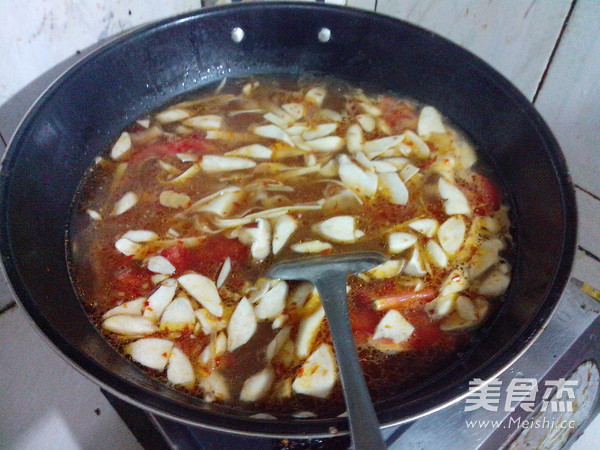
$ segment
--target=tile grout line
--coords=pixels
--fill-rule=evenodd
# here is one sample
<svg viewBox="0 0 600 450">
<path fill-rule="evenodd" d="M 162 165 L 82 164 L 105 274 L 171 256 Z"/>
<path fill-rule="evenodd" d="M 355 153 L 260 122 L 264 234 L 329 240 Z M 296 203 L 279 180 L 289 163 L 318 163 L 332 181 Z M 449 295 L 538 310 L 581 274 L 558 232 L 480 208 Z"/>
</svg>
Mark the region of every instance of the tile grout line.
<svg viewBox="0 0 600 450">
<path fill-rule="evenodd" d="M 574 184 L 575 188 L 585 193 L 596 200 L 600 201 L 600 197 L 577 184 Z"/>
<path fill-rule="evenodd" d="M 17 306 L 15 301 L 11 301 L 11 302 L 4 306 L 5 307 L 0 308 L 0 315 L 1 315 Z"/>
<path fill-rule="evenodd" d="M 582 251 L 585 255 L 596 261 L 600 263 L 600 257 L 596 255 L 582 246 L 578 245 L 578 250 Z"/>
<path fill-rule="evenodd" d="M 572 0 L 569 10 L 566 16 L 549 58 L 543 73 L 537 87 L 534 95 L 531 101 L 534 105 L 543 86 L 551 65 L 566 29 L 570 20 L 573 11 L 576 5 L 577 0 Z"/>
</svg>

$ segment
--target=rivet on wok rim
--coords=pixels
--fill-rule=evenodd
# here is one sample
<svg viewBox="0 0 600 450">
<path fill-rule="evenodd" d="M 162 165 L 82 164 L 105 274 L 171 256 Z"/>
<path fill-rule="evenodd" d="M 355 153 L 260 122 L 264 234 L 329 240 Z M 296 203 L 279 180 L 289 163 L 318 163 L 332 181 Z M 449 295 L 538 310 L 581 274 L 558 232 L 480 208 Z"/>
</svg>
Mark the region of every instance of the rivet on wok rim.
<svg viewBox="0 0 600 450">
<path fill-rule="evenodd" d="M 318 38 L 320 42 L 324 43 L 328 42 L 331 38 L 331 30 L 328 28 L 325 27 L 321 29 L 318 34 Z"/>
<path fill-rule="evenodd" d="M 237 43 L 241 42 L 244 38 L 245 33 L 243 29 L 239 27 L 236 27 L 232 29 L 231 34 L 231 39 L 236 43 Z"/>
</svg>

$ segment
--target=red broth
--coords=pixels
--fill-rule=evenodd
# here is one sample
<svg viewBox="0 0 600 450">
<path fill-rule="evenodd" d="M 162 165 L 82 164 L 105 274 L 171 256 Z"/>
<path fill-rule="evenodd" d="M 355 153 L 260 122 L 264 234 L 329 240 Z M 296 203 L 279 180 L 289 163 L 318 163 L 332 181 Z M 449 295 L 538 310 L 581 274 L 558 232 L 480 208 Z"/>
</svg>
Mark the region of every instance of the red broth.
<svg viewBox="0 0 600 450">
<path fill-rule="evenodd" d="M 371 271 L 348 278 L 348 303 L 352 328 L 369 387 L 375 400 L 387 399 L 426 379 L 453 360 L 499 303 L 510 279 L 511 266 L 503 256 L 510 245 L 508 212 L 494 183 L 474 167 L 482 167 L 469 141 L 432 107 L 386 95 L 374 95 L 323 79 L 286 83 L 262 79 L 228 81 L 220 92 L 198 95 L 134 122 L 96 162 L 82 186 L 73 220 L 72 260 L 74 281 L 89 315 L 107 339 L 121 352 L 164 382 L 210 401 L 238 404 L 249 410 L 277 415 L 298 413 L 339 414 L 344 407 L 330 338 L 318 294 L 305 283 L 264 279 L 264 272 L 277 261 L 309 255 L 373 249 L 388 254 L 391 261 Z"/>
</svg>

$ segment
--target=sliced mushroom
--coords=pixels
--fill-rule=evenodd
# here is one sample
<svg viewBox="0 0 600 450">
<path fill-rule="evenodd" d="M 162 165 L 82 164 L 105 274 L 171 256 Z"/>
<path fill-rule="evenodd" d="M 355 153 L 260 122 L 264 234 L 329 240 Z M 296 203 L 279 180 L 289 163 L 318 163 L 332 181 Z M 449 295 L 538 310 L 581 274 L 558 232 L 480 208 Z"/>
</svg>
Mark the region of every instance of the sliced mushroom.
<svg viewBox="0 0 600 450">
<path fill-rule="evenodd" d="M 443 125 L 441 116 L 439 112 L 433 107 L 429 106 L 425 106 L 421 111 L 418 121 L 417 130 L 418 135 L 424 138 L 428 137 L 433 133 L 445 133 L 446 131 L 445 126 Z"/>
<path fill-rule="evenodd" d="M 508 274 L 506 274 L 499 270 L 494 270 L 482 279 L 481 283 L 477 286 L 476 291 L 477 292 L 488 297 L 496 297 L 501 295 L 505 292 L 508 287 L 510 283 L 510 278 Z"/>
<path fill-rule="evenodd" d="M 414 230 L 428 237 L 433 237 L 438 228 L 438 224 L 437 220 L 428 218 L 420 219 L 411 222 L 407 225 Z"/>
<path fill-rule="evenodd" d="M 253 144 L 244 146 L 234 150 L 228 152 L 224 155 L 231 156 L 237 156 L 256 159 L 262 159 L 269 160 L 273 154 L 273 151 L 269 148 L 259 144 Z"/>
<path fill-rule="evenodd" d="M 134 242 L 128 239 L 122 238 L 115 241 L 115 247 L 118 251 L 126 256 L 133 256 L 143 247 L 139 244 Z"/>
<path fill-rule="evenodd" d="M 194 370 L 190 361 L 186 354 L 177 347 L 173 347 L 168 361 L 167 378 L 169 382 L 175 385 L 181 385 L 188 388 L 192 388 L 195 383 L 195 375 Z"/>
<path fill-rule="evenodd" d="M 316 87 L 309 90 L 305 95 L 305 100 L 310 103 L 312 103 L 318 106 L 322 104 L 327 92 L 324 88 L 320 87 Z"/>
<path fill-rule="evenodd" d="M 294 218 L 288 214 L 284 214 L 277 218 L 275 222 L 273 236 L 272 246 L 272 250 L 274 255 L 278 254 L 285 245 L 290 237 L 298 227 L 298 221 Z"/>
<path fill-rule="evenodd" d="M 401 253 L 415 244 L 418 238 L 412 234 L 403 232 L 396 232 L 392 233 L 388 236 L 388 250 L 392 253 Z"/>
<path fill-rule="evenodd" d="M 350 161 L 350 159 L 345 155 L 341 155 L 338 160 L 339 164 L 339 175 L 343 184 L 354 191 L 360 196 L 372 197 L 376 193 L 378 185 L 378 176 L 371 172 L 365 172 L 358 166 Z"/>
<path fill-rule="evenodd" d="M 138 201 L 138 197 L 135 193 L 130 191 L 124 194 L 114 205 L 111 215 L 116 216 L 124 213 L 136 205 Z"/>
<path fill-rule="evenodd" d="M 221 317 L 223 314 L 223 305 L 218 291 L 214 282 L 205 276 L 195 273 L 189 273 L 178 278 L 179 284 L 195 299 L 214 316 Z"/>
<path fill-rule="evenodd" d="M 320 305 L 311 315 L 307 317 L 300 323 L 295 342 L 296 355 L 300 358 L 305 358 L 309 355 L 317 333 L 325 316 L 324 308 Z"/>
<path fill-rule="evenodd" d="M 163 111 L 155 116 L 157 121 L 164 124 L 169 123 L 177 122 L 190 117 L 190 113 L 187 110 L 174 108 Z"/>
<path fill-rule="evenodd" d="M 332 249 L 333 247 L 331 244 L 317 240 L 313 240 L 309 241 L 306 241 L 292 245 L 291 248 L 294 251 L 298 253 L 319 253 L 327 251 Z"/>
<path fill-rule="evenodd" d="M 127 345 L 124 350 L 126 354 L 129 354 L 133 360 L 147 367 L 160 371 L 164 370 L 169 360 L 170 355 L 174 345 L 172 341 L 164 339 L 154 338 L 143 338 L 145 339 L 140 339 Z"/>
<path fill-rule="evenodd" d="M 272 386 L 275 375 L 273 371 L 270 367 L 267 367 L 245 380 L 240 393 L 240 400 L 244 402 L 251 402 L 258 401 L 266 395 Z"/>
<path fill-rule="evenodd" d="M 121 159 L 127 155 L 131 149 L 132 145 L 131 137 L 128 132 L 123 132 L 119 137 L 116 142 L 113 146 L 111 150 L 110 155 L 112 159 L 117 160 Z"/>
<path fill-rule="evenodd" d="M 446 267 L 448 264 L 448 257 L 437 242 L 432 239 L 427 242 L 426 247 L 426 251 L 429 257 L 430 261 L 434 263 L 437 267 L 442 268 Z"/>
<path fill-rule="evenodd" d="M 453 255 L 458 251 L 462 244 L 466 233 L 466 224 L 464 220 L 461 216 L 453 216 L 445 221 L 438 229 L 437 234 L 440 244 L 444 251 L 449 255 Z"/>
<path fill-rule="evenodd" d="M 417 277 L 421 277 L 427 274 L 427 272 L 423 266 L 423 264 L 418 247 L 416 245 L 412 253 L 410 258 L 407 262 L 403 270 L 406 274 Z"/>
<path fill-rule="evenodd" d="M 355 218 L 352 216 L 346 215 L 348 216 L 336 216 L 316 224 L 313 227 L 313 231 L 331 241 L 341 243 L 353 243 L 365 233 L 355 228 Z"/>
<path fill-rule="evenodd" d="M 185 125 L 190 127 L 202 130 L 215 130 L 220 128 L 223 122 L 223 118 L 219 116 L 215 115 L 203 115 L 189 118 L 183 121 Z"/>
<path fill-rule="evenodd" d="M 248 300 L 244 297 L 240 301 L 231 317 L 227 328 L 228 342 L 228 351 L 232 351 L 241 346 L 247 343 L 256 331 L 257 325 L 254 309 Z"/>
<path fill-rule="evenodd" d="M 202 169 L 206 172 L 211 173 L 221 172 L 242 170 L 255 167 L 257 163 L 252 160 L 245 158 L 229 156 L 205 155 L 199 164 Z"/>
<path fill-rule="evenodd" d="M 201 308 L 194 311 L 196 317 L 201 326 L 201 328 L 204 334 L 209 335 L 224 330 L 227 326 L 227 321 L 222 318 L 212 315 L 206 308 Z"/>
<path fill-rule="evenodd" d="M 125 233 L 121 238 L 127 239 L 134 242 L 138 243 L 149 242 L 157 239 L 158 235 L 155 232 L 147 230 L 130 230 Z"/>
<path fill-rule="evenodd" d="M 404 342 L 412 335 L 415 329 L 404 317 L 400 312 L 392 309 L 386 313 L 386 315 L 381 319 L 376 328 L 372 339 L 389 339 L 396 343 Z"/>
<path fill-rule="evenodd" d="M 175 273 L 176 269 L 173 265 L 168 259 L 160 255 L 158 256 L 149 257 L 147 266 L 149 270 L 155 273 L 163 274 L 168 275 Z"/>
<path fill-rule="evenodd" d="M 148 335 L 158 331 L 158 329 L 152 321 L 143 317 L 135 315 L 124 315 L 120 314 L 118 315 L 113 315 L 104 320 L 102 324 L 102 328 L 117 334 L 130 337 L 140 337 Z"/>
<path fill-rule="evenodd" d="M 459 188 L 447 182 L 444 178 L 439 178 L 438 187 L 440 195 L 444 200 L 443 204 L 446 215 L 457 215 L 461 214 L 465 215 L 469 215 L 471 212 L 467 199 Z"/>
<path fill-rule="evenodd" d="M 144 309 L 143 316 L 153 321 L 158 321 L 162 315 L 165 309 L 173 299 L 175 295 L 177 287 L 177 282 L 172 279 L 166 279 L 148 298 L 147 304 Z"/>
<path fill-rule="evenodd" d="M 174 209 L 179 208 L 184 208 L 190 205 L 191 201 L 190 196 L 184 193 L 180 193 L 170 190 L 166 190 L 161 192 L 159 196 L 159 203 L 163 206 Z"/>
<path fill-rule="evenodd" d="M 226 401 L 230 399 L 230 392 L 225 377 L 219 372 L 214 371 L 205 377 L 200 377 L 198 380 L 198 385 L 204 394 L 204 401 L 209 402 L 213 402 L 216 400 Z"/>
<path fill-rule="evenodd" d="M 256 219 L 257 226 L 253 228 L 242 227 L 237 229 L 232 236 L 238 237 L 241 242 L 246 245 L 250 245 L 251 249 L 251 253 L 254 261 L 261 261 L 269 256 L 271 248 L 271 227 L 269 221 L 263 218 Z"/>
<path fill-rule="evenodd" d="M 276 318 L 280 314 L 282 313 L 285 307 L 288 290 L 288 284 L 284 281 L 279 281 L 268 291 L 261 297 L 255 309 L 256 317 L 260 320 L 268 320 Z"/>
<path fill-rule="evenodd" d="M 193 329 L 196 321 L 194 311 L 189 299 L 185 297 L 178 297 L 171 302 L 165 309 L 160 320 L 160 328 L 172 331 L 187 329 L 185 328 Z"/>
<path fill-rule="evenodd" d="M 333 351 L 330 345 L 324 343 L 319 346 L 308 358 L 301 368 L 300 373 L 292 383 L 292 387 L 295 392 L 302 394 L 320 398 L 326 398 L 330 395 L 337 378 L 337 368 Z"/>
<path fill-rule="evenodd" d="M 134 300 L 129 301 L 115 307 L 104 313 L 102 317 L 105 319 L 112 316 L 119 315 L 128 315 L 135 316 L 142 315 L 143 310 L 146 300 L 143 296 Z"/>
<path fill-rule="evenodd" d="M 389 196 L 392 203 L 400 205 L 407 205 L 409 197 L 409 192 L 397 173 L 379 173 L 379 180 L 384 193 Z"/>
</svg>

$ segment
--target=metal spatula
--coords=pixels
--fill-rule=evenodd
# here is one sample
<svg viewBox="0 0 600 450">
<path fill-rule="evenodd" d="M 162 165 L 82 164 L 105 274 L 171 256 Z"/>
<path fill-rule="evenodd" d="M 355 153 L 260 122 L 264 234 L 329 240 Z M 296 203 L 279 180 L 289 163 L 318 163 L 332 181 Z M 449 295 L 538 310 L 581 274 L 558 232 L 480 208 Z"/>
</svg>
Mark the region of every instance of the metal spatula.
<svg viewBox="0 0 600 450">
<path fill-rule="evenodd" d="M 304 258 L 275 264 L 267 273 L 268 277 L 286 280 L 305 280 L 314 284 L 318 291 L 325 311 L 336 354 L 348 415 L 351 436 L 354 448 L 358 450 L 374 450 L 386 448 L 380 432 L 379 425 L 358 358 L 350 324 L 347 302 L 346 286 L 348 274 L 363 272 L 385 262 L 388 258 L 378 252 L 356 252 L 345 254 Z"/>
</svg>

